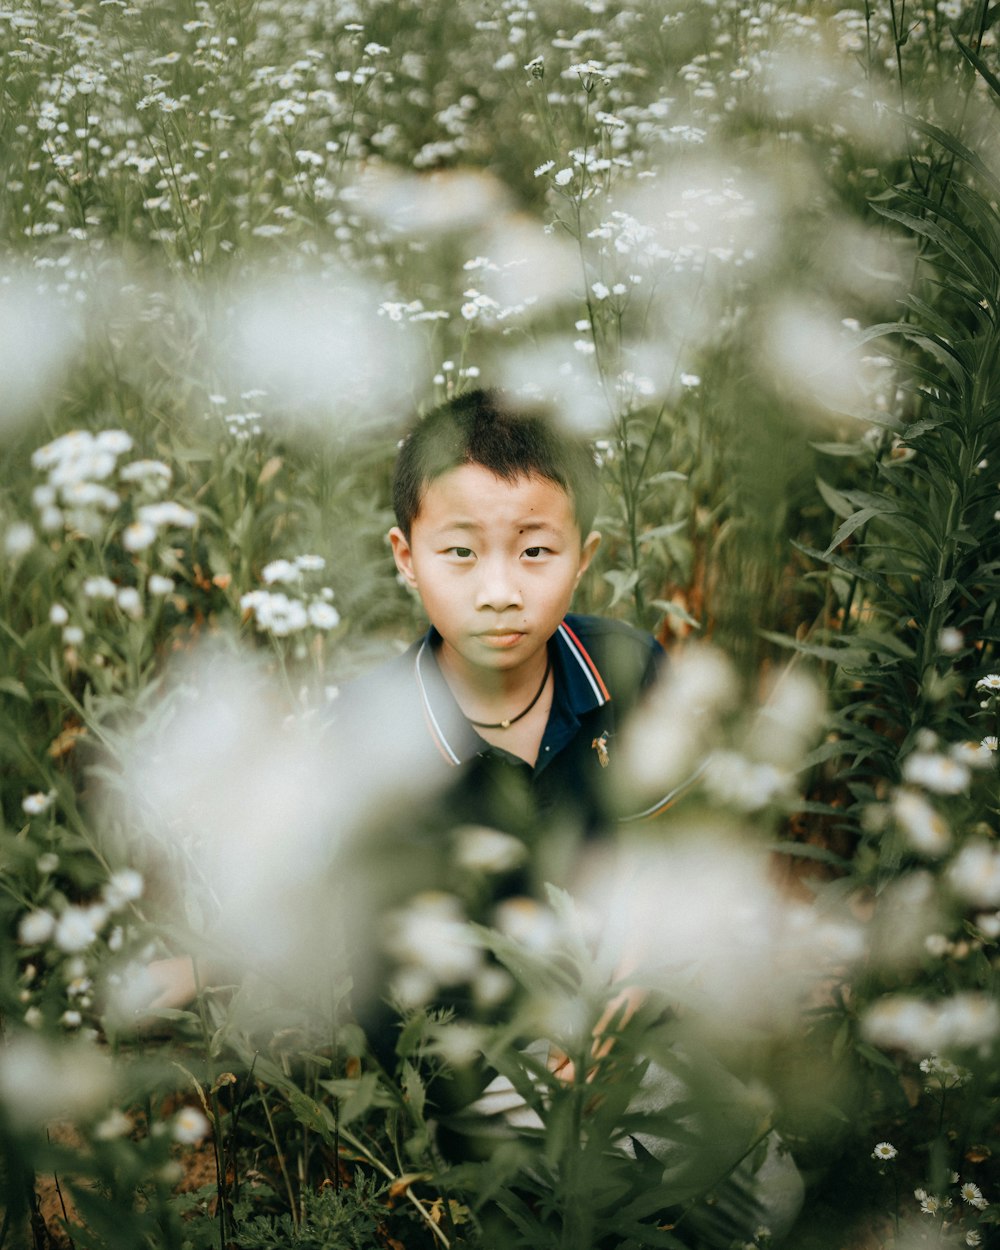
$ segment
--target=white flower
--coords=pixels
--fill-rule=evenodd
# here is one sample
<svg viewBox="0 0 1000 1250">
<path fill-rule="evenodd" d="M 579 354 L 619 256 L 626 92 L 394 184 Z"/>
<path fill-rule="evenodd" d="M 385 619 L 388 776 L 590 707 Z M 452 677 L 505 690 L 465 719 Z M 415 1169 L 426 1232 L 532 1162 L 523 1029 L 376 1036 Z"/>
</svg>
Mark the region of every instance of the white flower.
<svg viewBox="0 0 1000 1250">
<path fill-rule="evenodd" d="M 710 753 L 706 762 L 705 787 L 717 801 L 745 811 L 759 811 L 787 792 L 790 782 L 789 774 L 769 763 L 752 761 L 735 751 L 719 750 Z"/>
<path fill-rule="evenodd" d="M 257 627 L 263 631 L 267 631 L 279 637 L 284 637 L 303 629 L 308 625 L 309 619 L 306 607 L 300 600 L 288 598 L 284 593 L 251 592 L 241 598 L 241 607 L 252 607 Z"/>
<path fill-rule="evenodd" d="M 6 554 L 12 558 L 17 558 L 27 553 L 35 543 L 35 532 L 32 526 L 22 521 L 9 526 L 5 533 L 4 544 Z"/>
<path fill-rule="evenodd" d="M 321 556 L 313 554 L 303 554 L 296 557 L 294 563 L 301 570 L 305 572 L 322 571 L 326 565 L 326 560 Z"/>
<path fill-rule="evenodd" d="M 547 160 L 542 164 L 535 168 L 533 172 L 535 177 L 540 177 L 552 170 L 554 168 L 555 164 L 554 160 Z"/>
<path fill-rule="evenodd" d="M 20 1128 L 39 1127 L 56 1118 L 79 1119 L 99 1112 L 107 1103 L 112 1092 L 113 1074 L 109 1057 L 90 1044 L 79 1041 L 48 1042 L 37 1036 L 12 1036 L 0 1055 L 0 1096 L 7 1116 Z"/>
<path fill-rule="evenodd" d="M 150 594 L 156 596 L 160 596 L 169 594 L 174 590 L 175 584 L 172 578 L 158 574 L 151 574 L 148 580 L 148 589 Z"/>
<path fill-rule="evenodd" d="M 964 636 L 961 630 L 954 627 L 946 627 L 941 630 L 938 640 L 938 647 L 942 654 L 951 655 L 959 653 L 964 645 Z"/>
<path fill-rule="evenodd" d="M 890 1142 L 881 1142 L 876 1144 L 872 1152 L 872 1157 L 878 1160 L 891 1160 L 897 1157 L 898 1151 Z"/>
<path fill-rule="evenodd" d="M 340 622 L 340 615 L 336 608 L 326 602 L 315 602 L 308 605 L 308 616 L 310 624 L 315 628 L 323 630 L 329 630 L 335 628 Z"/>
<path fill-rule="evenodd" d="M 63 641 L 70 646 L 77 645 L 83 642 L 85 636 L 83 629 L 77 626 L 66 626 L 62 632 Z"/>
<path fill-rule="evenodd" d="M 122 467 L 119 473 L 120 480 L 132 482 L 150 479 L 156 479 L 168 484 L 172 478 L 172 471 L 166 463 L 160 460 L 148 459 L 142 459 L 130 463 Z"/>
<path fill-rule="evenodd" d="M 83 594 L 89 598 L 104 600 L 112 600 L 116 598 L 118 589 L 115 583 L 109 578 L 105 576 L 95 576 L 85 579 L 83 586 Z"/>
<path fill-rule="evenodd" d="M 591 287 L 592 292 L 597 300 L 602 301 L 608 298 L 610 294 L 609 288 L 602 282 L 594 282 Z"/>
<path fill-rule="evenodd" d="M 405 964 L 416 968 L 434 979 L 439 986 L 454 986 L 471 979 L 478 971 L 482 962 L 482 954 L 457 898 L 442 892 L 426 892 L 415 897 L 407 907 L 391 914 L 388 918 L 385 946 L 389 953 Z"/>
<path fill-rule="evenodd" d="M 488 827 L 470 826 L 456 830 L 456 861 L 462 867 L 471 871 L 499 873 L 506 872 L 522 863 L 527 853 L 525 845 L 518 839 L 506 833 Z"/>
<path fill-rule="evenodd" d="M 188 1106 L 181 1109 L 175 1118 L 172 1128 L 173 1139 L 179 1143 L 187 1145 L 197 1144 L 208 1132 L 210 1128 L 209 1121 L 198 1108 Z"/>
<path fill-rule="evenodd" d="M 120 910 L 127 902 L 136 900 L 142 896 L 144 885 L 143 877 L 139 872 L 133 869 L 123 869 L 114 873 L 104 887 L 102 893 L 105 902 L 112 911 Z"/>
<path fill-rule="evenodd" d="M 559 186 L 565 186 L 573 179 L 574 171 L 572 167 L 566 167 L 557 171 L 553 178 L 554 182 Z"/>
<path fill-rule="evenodd" d="M 74 1009 L 67 1009 L 62 1014 L 60 1018 L 60 1023 L 67 1028 L 78 1028 L 82 1023 L 82 1016 L 80 1012 Z"/>
<path fill-rule="evenodd" d="M 55 929 L 55 918 L 51 913 L 42 909 L 27 913 L 21 920 L 18 929 L 19 941 L 25 945 L 41 945 L 50 939 Z"/>
<path fill-rule="evenodd" d="M 920 854 L 934 858 L 944 855 L 951 846 L 952 836 L 947 824 L 924 797 L 912 791 L 902 790 L 896 792 L 892 802 L 892 809 L 895 820 L 905 835 L 911 848 Z"/>
<path fill-rule="evenodd" d="M 982 1237 L 980 1233 L 976 1230 L 972 1229 L 967 1231 L 965 1237 L 965 1244 L 971 1247 L 977 1247 L 981 1245 Z"/>
<path fill-rule="evenodd" d="M 862 1019 L 862 1033 L 867 1040 L 882 1048 L 903 1050 L 913 1054 L 925 1054 L 929 1051 L 946 1051 L 953 1048 L 971 1048 L 990 1043 L 1000 1032 L 1000 1004 L 985 995 L 969 992 L 932 1002 L 901 994 L 883 997 L 875 1002 L 866 1010 Z"/>
<path fill-rule="evenodd" d="M 146 549 L 156 540 L 157 534 L 156 528 L 147 521 L 135 521 L 126 527 L 122 534 L 122 545 L 128 552 L 138 552 Z"/>
<path fill-rule="evenodd" d="M 83 907 L 69 904 L 59 918 L 55 932 L 55 943 L 63 952 L 72 953 L 84 950 L 96 940 L 99 931 L 107 919 L 107 911 L 102 907 L 97 906 Z"/>
<path fill-rule="evenodd" d="M 49 620 L 51 624 L 58 626 L 65 625 L 69 619 L 69 614 L 65 606 L 60 603 L 53 603 L 50 608 L 49 613 Z"/>
<path fill-rule="evenodd" d="M 42 814 L 52 805 L 55 795 L 53 790 L 47 793 L 35 792 L 26 796 L 22 801 L 22 809 L 30 816 Z"/>
<path fill-rule="evenodd" d="M 994 673 L 985 676 L 976 682 L 976 689 L 986 691 L 1000 691 L 1000 674 Z"/>
<path fill-rule="evenodd" d="M 128 1116 L 116 1107 L 93 1128 L 93 1136 L 96 1140 L 103 1141 L 113 1140 L 124 1136 L 130 1132 L 133 1126 Z"/>
<path fill-rule="evenodd" d="M 953 795 L 962 793 L 967 789 L 971 779 L 970 771 L 964 764 L 946 755 L 938 753 L 918 750 L 909 755 L 902 765 L 902 780 L 940 794 Z"/>
<path fill-rule="evenodd" d="M 36 859 L 36 867 L 38 871 L 44 875 L 52 873 L 59 867 L 60 861 L 58 854 L 51 852 L 44 852 Z"/>
<path fill-rule="evenodd" d="M 197 522 L 197 514 L 174 501 L 163 501 L 144 505 L 138 509 L 138 520 L 147 523 L 156 527 L 173 526 L 184 528 L 193 528 Z"/>
<path fill-rule="evenodd" d="M 143 606 L 141 597 L 138 590 L 133 587 L 120 587 L 117 593 L 117 602 L 119 607 L 125 614 L 133 619 L 140 619 L 143 614 Z"/>
<path fill-rule="evenodd" d="M 267 564 L 262 570 L 262 580 L 268 585 L 276 583 L 287 584 L 296 582 L 301 579 L 302 567 L 286 559 L 278 559 Z"/>
<path fill-rule="evenodd" d="M 960 1191 L 960 1195 L 963 1201 L 977 1209 L 982 1210 L 989 1206 L 988 1201 L 984 1198 L 981 1190 L 974 1182 L 964 1182 L 961 1186 Z"/>
<path fill-rule="evenodd" d="M 950 886 L 959 897 L 975 906 L 991 908 L 1000 906 L 1000 848 L 982 840 L 967 843 L 950 864 L 947 873 Z"/>
</svg>

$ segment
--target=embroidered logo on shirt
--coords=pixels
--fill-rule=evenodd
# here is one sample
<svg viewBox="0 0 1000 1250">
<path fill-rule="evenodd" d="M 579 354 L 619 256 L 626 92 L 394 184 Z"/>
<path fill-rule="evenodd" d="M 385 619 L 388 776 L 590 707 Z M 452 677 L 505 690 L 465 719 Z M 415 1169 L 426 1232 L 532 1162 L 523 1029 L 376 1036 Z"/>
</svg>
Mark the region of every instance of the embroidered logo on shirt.
<svg viewBox="0 0 1000 1250">
<path fill-rule="evenodd" d="M 604 731 L 600 736 L 593 739 L 591 746 L 596 751 L 599 764 L 603 768 L 608 767 L 610 760 L 608 749 L 608 732 Z"/>
</svg>

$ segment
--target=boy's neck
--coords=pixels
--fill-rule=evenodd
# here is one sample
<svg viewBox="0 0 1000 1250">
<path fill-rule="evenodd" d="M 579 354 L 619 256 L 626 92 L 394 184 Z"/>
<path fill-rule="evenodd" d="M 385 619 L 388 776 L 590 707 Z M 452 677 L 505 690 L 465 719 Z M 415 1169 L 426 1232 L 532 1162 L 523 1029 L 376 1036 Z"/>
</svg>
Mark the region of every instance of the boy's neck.
<svg viewBox="0 0 1000 1250">
<path fill-rule="evenodd" d="M 538 692 L 548 666 L 548 653 L 547 648 L 534 656 L 530 664 L 507 670 L 495 670 L 472 664 L 442 640 L 438 645 L 435 653 L 440 670 L 465 715 L 472 720 L 495 723 L 514 717 L 524 709 Z"/>
</svg>

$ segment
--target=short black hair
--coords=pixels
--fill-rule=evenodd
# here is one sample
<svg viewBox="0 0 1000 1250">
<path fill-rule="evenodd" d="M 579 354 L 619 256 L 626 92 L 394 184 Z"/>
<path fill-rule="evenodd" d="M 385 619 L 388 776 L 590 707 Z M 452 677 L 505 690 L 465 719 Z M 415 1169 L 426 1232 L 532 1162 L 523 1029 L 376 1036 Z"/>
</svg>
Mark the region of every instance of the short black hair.
<svg viewBox="0 0 1000 1250">
<path fill-rule="evenodd" d="M 521 476 L 538 476 L 560 485 L 571 499 L 582 539 L 591 530 L 597 506 L 598 472 L 592 448 L 583 440 L 557 426 L 546 408 L 511 405 L 502 391 L 482 389 L 466 392 L 434 409 L 415 423 L 399 448 L 393 479 L 393 505 L 398 525 L 409 541 L 411 528 L 428 485 L 443 474 L 465 464 L 480 465 L 509 482 Z"/>
</svg>

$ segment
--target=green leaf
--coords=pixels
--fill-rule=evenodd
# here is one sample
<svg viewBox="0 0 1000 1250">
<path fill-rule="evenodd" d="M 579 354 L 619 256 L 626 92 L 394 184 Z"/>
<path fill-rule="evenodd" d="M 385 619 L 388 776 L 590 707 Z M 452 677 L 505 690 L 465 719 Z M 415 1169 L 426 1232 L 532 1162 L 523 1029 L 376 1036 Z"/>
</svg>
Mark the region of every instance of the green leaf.
<svg viewBox="0 0 1000 1250">
<path fill-rule="evenodd" d="M 793 539 L 791 546 L 809 557 L 837 568 L 853 576 L 876 585 L 899 603 L 901 597 L 891 586 L 885 577 L 880 574 L 844 557 L 824 553 L 810 546 Z"/>
<path fill-rule="evenodd" d="M 833 551 L 853 533 L 870 520 L 879 514 L 879 510 L 871 507 L 859 510 L 852 515 L 839 527 L 824 554 L 824 558 L 829 557 Z"/>
<path fill-rule="evenodd" d="M 820 862 L 840 868 L 848 868 L 851 862 L 822 847 L 806 843 L 776 842 L 771 844 L 768 849 L 775 853 L 792 857 Z"/>
<path fill-rule="evenodd" d="M 827 506 L 833 511 L 835 515 L 843 519 L 849 517 L 853 510 L 852 506 L 842 493 L 833 488 L 822 477 L 816 477 L 816 484 L 820 494 Z"/>
<path fill-rule="evenodd" d="M 954 25 L 949 28 L 957 48 L 976 70 L 990 87 L 996 96 L 1000 98 L 1000 80 L 985 63 L 978 53 L 974 51 L 960 38 Z"/>
</svg>

